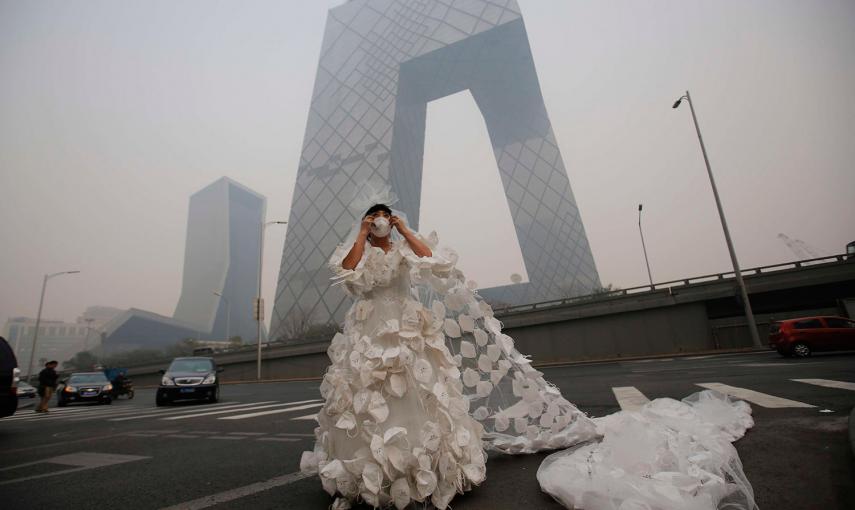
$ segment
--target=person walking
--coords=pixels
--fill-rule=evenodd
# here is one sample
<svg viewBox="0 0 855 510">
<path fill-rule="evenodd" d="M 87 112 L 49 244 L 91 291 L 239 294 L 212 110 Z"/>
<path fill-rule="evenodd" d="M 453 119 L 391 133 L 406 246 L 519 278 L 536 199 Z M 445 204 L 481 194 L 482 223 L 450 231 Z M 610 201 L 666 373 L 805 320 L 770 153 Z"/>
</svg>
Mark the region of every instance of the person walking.
<svg viewBox="0 0 855 510">
<path fill-rule="evenodd" d="M 58 375 L 55 370 L 58 364 L 54 359 L 45 364 L 45 368 L 39 373 L 39 380 L 38 393 L 41 398 L 40 402 L 35 412 L 40 413 L 48 413 L 48 408 L 49 402 L 55 391 L 57 385 Z"/>
</svg>

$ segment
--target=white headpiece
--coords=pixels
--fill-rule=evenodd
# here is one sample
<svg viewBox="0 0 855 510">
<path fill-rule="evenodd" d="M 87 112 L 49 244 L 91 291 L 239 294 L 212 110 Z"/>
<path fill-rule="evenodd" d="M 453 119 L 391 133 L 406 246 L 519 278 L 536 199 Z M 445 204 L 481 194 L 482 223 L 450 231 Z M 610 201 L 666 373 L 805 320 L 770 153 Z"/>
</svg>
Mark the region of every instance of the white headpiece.
<svg viewBox="0 0 855 510">
<path fill-rule="evenodd" d="M 349 206 L 352 212 L 360 218 L 372 206 L 378 204 L 383 204 L 390 207 L 399 200 L 397 196 L 388 184 L 371 182 L 365 182 L 356 192 Z"/>
</svg>

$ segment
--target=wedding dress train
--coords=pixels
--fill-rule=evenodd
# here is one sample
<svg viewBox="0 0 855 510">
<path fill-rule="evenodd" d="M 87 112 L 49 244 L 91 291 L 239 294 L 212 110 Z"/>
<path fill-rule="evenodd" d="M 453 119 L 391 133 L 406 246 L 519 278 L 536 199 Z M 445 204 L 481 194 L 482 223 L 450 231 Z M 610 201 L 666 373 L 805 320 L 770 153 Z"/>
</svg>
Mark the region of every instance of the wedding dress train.
<svg viewBox="0 0 855 510">
<path fill-rule="evenodd" d="M 753 499 L 730 441 L 737 439 L 750 425 L 750 407 L 710 392 L 692 405 L 664 399 L 652 402 L 642 413 L 620 413 L 593 421 L 569 402 L 514 346 L 513 339 L 503 332 L 489 305 L 474 293 L 476 286 L 455 267 L 457 256 L 451 249 L 438 249 L 436 233 L 420 238 L 434 251 L 431 257 L 417 257 L 404 239 L 395 240 L 388 252 L 368 244 L 356 269 L 346 270 L 340 265 L 351 246 L 341 244 L 328 262 L 337 284 L 342 284 L 355 301 L 346 313 L 343 331 L 335 336 L 327 352 L 332 362 L 319 389 L 326 403 L 318 414 L 315 448 L 301 456 L 301 471 L 319 475 L 325 491 L 337 498 L 332 507 L 343 510 L 359 500 L 375 507 L 405 507 L 411 503 L 428 501 L 441 510 L 447 507 L 453 496 L 481 483 L 486 478 L 486 449 L 515 454 L 582 446 L 551 455 L 537 473 L 543 489 L 567 506 L 590 509 L 716 508 L 720 501 L 741 501 L 736 508 L 752 510 Z M 674 506 L 676 501 L 697 501 L 698 506 Z M 725 423 L 712 419 L 726 411 Z"/>
</svg>

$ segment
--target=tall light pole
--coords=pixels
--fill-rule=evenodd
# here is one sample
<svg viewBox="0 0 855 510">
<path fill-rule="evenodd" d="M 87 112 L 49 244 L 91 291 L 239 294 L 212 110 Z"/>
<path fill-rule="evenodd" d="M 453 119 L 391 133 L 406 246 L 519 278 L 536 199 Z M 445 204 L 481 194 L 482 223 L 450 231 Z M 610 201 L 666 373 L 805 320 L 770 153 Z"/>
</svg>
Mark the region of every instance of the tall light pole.
<svg viewBox="0 0 855 510">
<path fill-rule="evenodd" d="M 716 185 L 700 130 L 698 122 L 689 91 L 687 90 L 685 95 L 680 97 L 673 105 L 672 108 L 677 109 L 683 100 L 686 100 L 689 104 L 694 124 L 697 134 L 714 196 L 733 267 L 736 280 L 739 287 L 750 334 L 755 347 L 762 347 L 748 295 L 740 269 Z"/>
<path fill-rule="evenodd" d="M 262 376 L 261 366 L 262 354 L 262 326 L 264 318 L 264 304 L 262 298 L 262 274 L 264 246 L 264 236 L 266 227 L 275 224 L 287 224 L 287 221 L 279 221 L 273 220 L 260 224 L 259 249 L 258 280 L 258 292 L 254 307 L 255 317 L 257 321 L 257 380 L 260 381 Z"/>
<path fill-rule="evenodd" d="M 32 380 L 33 363 L 36 351 L 38 337 L 45 293 L 48 280 L 54 277 L 67 274 L 73 274 L 80 273 L 80 271 L 75 270 L 73 271 L 67 271 L 48 274 L 44 275 L 43 283 L 35 328 L 33 336 L 31 355 L 30 356 L 27 375 L 30 380 Z"/>
<path fill-rule="evenodd" d="M 221 299 L 225 301 L 227 310 L 226 327 L 226 339 L 227 343 L 231 339 L 230 334 L 230 303 L 229 299 L 224 296 L 220 293 L 216 291 L 213 291 L 213 294 L 220 297 Z"/>
<path fill-rule="evenodd" d="M 638 224 L 646 265 L 650 284 L 652 289 L 653 284 L 651 272 L 643 234 L 641 223 L 641 214 L 643 206 L 642 204 L 638 204 Z"/>
</svg>

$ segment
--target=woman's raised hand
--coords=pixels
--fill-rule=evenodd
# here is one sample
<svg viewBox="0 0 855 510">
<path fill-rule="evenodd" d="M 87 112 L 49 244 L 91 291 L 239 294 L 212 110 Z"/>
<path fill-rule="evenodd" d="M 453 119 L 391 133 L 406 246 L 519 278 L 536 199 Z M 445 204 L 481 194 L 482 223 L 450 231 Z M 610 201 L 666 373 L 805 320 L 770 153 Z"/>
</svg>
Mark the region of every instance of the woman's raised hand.
<svg viewBox="0 0 855 510">
<path fill-rule="evenodd" d="M 393 215 L 390 220 L 391 226 L 397 228 L 399 232 L 403 235 L 407 232 L 407 227 L 403 219 L 398 216 Z"/>
<path fill-rule="evenodd" d="M 363 218 L 360 225 L 360 235 L 366 237 L 370 232 L 370 228 L 372 224 L 374 219 L 374 215 L 368 215 Z"/>
</svg>

